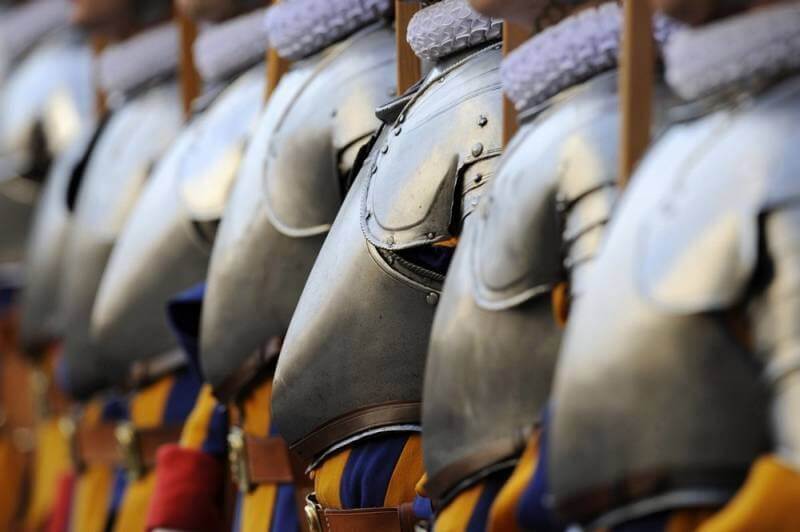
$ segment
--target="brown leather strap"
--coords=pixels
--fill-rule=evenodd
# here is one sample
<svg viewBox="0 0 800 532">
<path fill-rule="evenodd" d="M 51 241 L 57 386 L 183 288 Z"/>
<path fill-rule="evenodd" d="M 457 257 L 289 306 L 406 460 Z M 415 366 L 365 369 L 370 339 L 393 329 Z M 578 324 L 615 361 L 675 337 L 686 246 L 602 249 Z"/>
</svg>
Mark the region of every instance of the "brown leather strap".
<svg viewBox="0 0 800 532">
<path fill-rule="evenodd" d="M 259 437 L 247 434 L 245 438 L 245 442 L 248 471 L 250 480 L 254 484 L 281 483 L 289 483 L 293 482 L 292 466 L 290 462 L 288 447 L 282 437 Z"/>
<path fill-rule="evenodd" d="M 410 504 L 405 504 L 398 508 L 394 507 L 387 507 L 345 510 L 319 509 L 318 513 L 321 532 L 413 532 L 415 523 L 413 511 Z"/>
<path fill-rule="evenodd" d="M 146 469 L 152 469 L 156 464 L 157 452 L 161 446 L 179 442 L 182 431 L 182 426 L 165 426 L 145 429 L 137 429 L 136 433 L 139 451 L 141 455 L 143 464 Z"/>
<path fill-rule="evenodd" d="M 179 349 L 175 349 L 166 352 L 147 360 L 136 362 L 131 368 L 127 384 L 130 389 L 137 390 L 145 387 L 153 383 L 187 365 L 188 362 L 183 351 Z"/>
<path fill-rule="evenodd" d="M 118 443 L 115 434 L 116 425 L 104 423 L 94 426 L 79 426 L 75 433 L 73 456 L 80 467 L 95 465 L 103 465 L 111 467 L 118 467 L 122 461 Z"/>
<path fill-rule="evenodd" d="M 124 465 L 124 453 L 117 435 L 118 425 L 110 423 L 103 423 L 89 427 L 81 426 L 75 431 L 74 456 L 79 466 L 84 467 L 88 465 L 105 465 L 111 467 L 119 467 Z M 178 442 L 182 431 L 180 426 L 164 426 L 144 429 L 135 429 L 135 439 L 133 443 L 133 451 L 139 456 L 142 466 L 146 469 L 152 469 L 156 464 L 157 451 L 163 445 Z"/>
<path fill-rule="evenodd" d="M 394 425 L 415 424 L 420 423 L 421 413 L 421 406 L 419 402 L 395 402 L 367 407 L 340 417 L 324 425 L 304 438 L 290 445 L 291 450 L 299 455 L 301 459 L 310 462 L 318 455 L 335 444 L 355 434 L 382 427 Z"/>
<path fill-rule="evenodd" d="M 214 396 L 223 404 L 231 403 L 244 396 L 257 384 L 261 382 L 266 372 L 271 373 L 281 348 L 283 338 L 277 337 L 272 337 L 261 347 L 252 354 L 240 365 L 238 369 L 214 389 Z"/>
</svg>

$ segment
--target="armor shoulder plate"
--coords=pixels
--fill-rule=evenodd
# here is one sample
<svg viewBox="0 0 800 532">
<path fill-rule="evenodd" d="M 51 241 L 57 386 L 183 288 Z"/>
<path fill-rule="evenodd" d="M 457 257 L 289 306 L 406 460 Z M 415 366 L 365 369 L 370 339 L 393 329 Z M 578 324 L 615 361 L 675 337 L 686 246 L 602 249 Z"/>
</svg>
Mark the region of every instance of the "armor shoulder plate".
<svg viewBox="0 0 800 532">
<path fill-rule="evenodd" d="M 800 77 L 775 88 L 761 101 L 754 112 L 738 114 L 734 122 L 729 113 L 719 113 L 702 122 L 675 126 L 648 159 L 648 171 L 667 160 L 672 152 L 685 148 L 685 143 L 694 140 L 730 156 L 708 159 L 682 169 L 672 177 L 672 185 L 642 227 L 639 240 L 641 261 L 637 276 L 642 293 L 655 304 L 670 312 L 687 314 L 729 308 L 741 299 L 748 287 L 759 257 L 759 216 L 773 206 L 800 197 L 800 185 L 795 174 L 800 165 L 800 154 L 792 147 L 800 132 L 797 126 L 800 117 Z M 712 133 L 732 128 L 724 137 Z M 707 165 L 713 165 L 714 171 L 707 171 Z"/>
<path fill-rule="evenodd" d="M 290 237 L 311 236 L 326 233 L 337 213 L 343 196 L 341 181 L 334 175 L 343 150 L 352 144 L 369 136 L 378 127 L 374 109 L 386 99 L 394 69 L 393 51 L 389 44 L 391 34 L 380 24 L 369 32 L 335 46 L 311 60 L 315 64 L 305 66 L 314 70 L 304 86 L 295 96 L 291 111 L 284 114 L 276 125 L 264 163 L 266 201 L 271 223 L 279 231 Z"/>
<path fill-rule="evenodd" d="M 469 183 L 478 175 L 488 178 L 494 171 L 495 159 L 502 151 L 500 129 L 501 101 L 497 96 L 500 90 L 498 59 L 501 51 L 493 45 L 472 58 L 470 69 L 454 68 L 432 73 L 379 142 L 366 170 L 371 175 L 363 192 L 361 215 L 364 235 L 377 248 L 396 250 L 448 240 L 454 236 L 452 229 L 457 185 L 462 182 Z M 441 96 L 443 89 L 451 93 L 446 99 Z M 416 139 L 414 145 L 407 142 L 407 136 Z"/>
<path fill-rule="evenodd" d="M 594 262 L 590 285 L 574 306 L 560 359 L 553 395 L 554 412 L 549 463 L 556 501 L 564 507 L 602 489 L 619 497 L 596 510 L 600 513 L 643 501 L 659 512 L 670 499 L 690 492 L 714 504 L 722 504 L 740 485 L 753 461 L 770 448 L 768 392 L 754 348 L 736 339 L 727 316 L 745 303 L 760 280 L 756 266 L 765 258 L 759 235 L 762 214 L 786 201 L 795 202 L 800 198 L 796 177 L 800 162 L 794 146 L 800 120 L 800 77 L 785 80 L 759 94 L 671 126 L 645 157 L 621 202 L 599 256 Z M 628 492 L 618 490 L 630 479 L 653 478 L 651 484 Z M 604 435 L 601 444 L 588 440 L 600 430 Z M 572 515 L 582 520 L 593 515 Z"/>
<path fill-rule="evenodd" d="M 276 369 L 272 403 L 275 422 L 293 449 L 306 459 L 317 459 L 334 444 L 386 430 L 405 430 L 419 425 L 423 373 L 431 325 L 444 275 L 426 260 L 442 248 L 429 245 L 459 233 L 465 198 L 477 199 L 484 186 L 474 187 L 479 173 L 488 181 L 499 158 L 501 141 L 501 98 L 498 69 L 502 53 L 493 45 L 448 59 L 449 65 L 438 64 L 392 126 L 383 128 L 345 200 L 314 265 L 292 319 Z M 314 408 L 309 408 L 309 397 L 322 398 Z"/>
<path fill-rule="evenodd" d="M 351 153 L 380 125 L 373 110 L 384 98 L 394 82 L 393 39 L 391 30 L 383 23 L 348 39 L 308 60 L 296 63 L 282 79 L 272 96 L 259 123 L 258 132 L 248 148 L 241 174 L 233 190 L 215 242 L 210 265 L 202 324 L 201 356 L 205 376 L 217 388 L 228 378 L 270 337 L 283 336 L 327 230 L 338 210 L 343 196 L 342 183 L 352 161 Z"/>
<path fill-rule="evenodd" d="M 549 395 L 562 332 L 553 318 L 550 297 L 534 297 L 546 293 L 562 278 L 564 239 L 571 238 L 562 228 L 560 204 L 574 205 L 567 220 L 574 227 L 591 227 L 596 218 L 609 216 L 609 206 L 602 202 L 589 208 L 582 204 L 593 192 L 613 183 L 616 171 L 618 112 L 615 74 L 606 74 L 561 94 L 550 106 L 522 127 L 507 150 L 477 214 L 469 218 L 448 274 L 434 321 L 425 375 L 423 412 L 424 448 L 429 495 L 444 501 L 477 479 L 513 462 L 522 450 Z"/>
<path fill-rule="evenodd" d="M 69 383 L 77 387 L 71 392 L 82 394 L 101 383 L 95 379 L 102 373 L 117 379 L 121 370 L 106 360 L 101 363 L 98 359 L 98 346 L 92 342 L 89 334 L 91 313 L 99 285 L 114 243 L 138 198 L 150 170 L 180 129 L 183 120 L 176 86 L 170 83 L 154 87 L 130 101 L 114 113 L 105 128 L 88 163 L 84 180 L 78 195 L 65 258 L 64 280 L 61 289 L 63 301 L 70 303 L 65 306 L 66 332 L 64 354 Z"/>
<path fill-rule="evenodd" d="M 243 148 L 263 100 L 263 74 L 256 72 L 246 74 L 220 95 L 212 105 L 183 130 L 156 167 L 128 219 L 108 263 L 97 295 L 92 318 L 92 333 L 105 355 L 127 364 L 157 356 L 175 346 L 175 339 L 169 328 L 163 308 L 171 296 L 205 280 L 212 236 L 203 234 L 204 224 L 218 220 L 225 200 L 238 170 Z"/>
<path fill-rule="evenodd" d="M 562 239 L 570 235 L 563 232 L 560 210 L 594 191 L 614 183 L 616 176 L 616 135 L 618 126 L 616 74 L 605 74 L 560 96 L 563 104 L 556 103 L 522 128 L 510 148 L 500 171 L 502 177 L 493 183 L 485 201 L 481 206 L 475 234 L 475 243 L 471 246 L 474 292 L 477 303 L 484 308 L 497 310 L 512 307 L 548 291 L 563 278 Z M 605 204 L 593 209 L 583 209 L 580 221 L 571 216 L 571 223 L 583 230 L 608 214 L 609 208 Z"/>
</svg>

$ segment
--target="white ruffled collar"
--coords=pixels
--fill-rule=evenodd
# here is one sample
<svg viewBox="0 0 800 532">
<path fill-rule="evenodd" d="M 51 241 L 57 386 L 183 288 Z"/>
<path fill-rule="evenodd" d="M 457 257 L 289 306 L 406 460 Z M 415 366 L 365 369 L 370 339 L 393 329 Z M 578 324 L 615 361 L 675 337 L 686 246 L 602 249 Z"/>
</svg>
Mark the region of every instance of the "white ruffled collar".
<svg viewBox="0 0 800 532">
<path fill-rule="evenodd" d="M 286 0 L 269 8 L 266 15 L 265 24 L 270 46 L 282 57 L 293 61 L 313 55 L 369 24 L 392 12 L 394 4 L 393 0 Z"/>
<path fill-rule="evenodd" d="M 790 2 L 731 17 L 703 27 L 683 29 L 675 34 L 664 50 L 667 82 L 678 95 L 687 100 L 705 97 L 715 92 L 744 85 L 800 68 L 800 2 Z"/>
<path fill-rule="evenodd" d="M 268 42 L 264 19 L 267 8 L 261 8 L 221 23 L 204 27 L 194 44 L 193 51 L 195 64 L 204 82 L 208 83 L 226 78 L 254 64 L 264 57 Z"/>
<path fill-rule="evenodd" d="M 458 52 L 502 37 L 502 20 L 483 16 L 471 8 L 467 0 L 441 0 L 426 6 L 415 14 L 410 21 L 407 32 L 408 43 L 418 57 L 424 60 L 435 61 Z"/>
<path fill-rule="evenodd" d="M 67 25 L 69 13 L 69 3 L 65 0 L 35 0 L 28 3 L 14 7 L 4 12 L 0 18 L 0 41 L 7 56 L 14 60 L 24 53 L 45 35 L 56 29 Z"/>
<path fill-rule="evenodd" d="M 107 47 L 98 58 L 98 79 L 100 86 L 109 96 L 111 100 L 121 97 L 153 80 L 173 74 L 177 69 L 179 53 L 179 37 L 177 27 L 172 23 L 166 23 L 136 35 L 120 43 Z"/>
</svg>

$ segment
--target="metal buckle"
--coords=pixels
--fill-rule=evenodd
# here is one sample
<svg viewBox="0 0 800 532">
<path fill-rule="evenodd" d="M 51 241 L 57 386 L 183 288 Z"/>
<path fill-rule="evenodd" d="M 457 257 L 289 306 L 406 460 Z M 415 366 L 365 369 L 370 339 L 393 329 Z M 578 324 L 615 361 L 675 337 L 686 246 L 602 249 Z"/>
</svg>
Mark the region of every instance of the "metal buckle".
<svg viewBox="0 0 800 532">
<path fill-rule="evenodd" d="M 135 481 L 141 478 L 144 472 L 144 462 L 140 450 L 137 431 L 133 424 L 129 422 L 124 422 L 116 426 L 115 433 L 123 463 L 126 470 L 129 481 Z"/>
<path fill-rule="evenodd" d="M 322 510 L 316 501 L 314 493 L 311 493 L 306 498 L 306 503 L 304 507 L 304 511 L 306 518 L 309 532 L 323 532 L 321 521 L 319 514 Z"/>
<path fill-rule="evenodd" d="M 233 426 L 230 430 L 227 437 L 228 445 L 228 457 L 231 474 L 234 481 L 241 493 L 248 493 L 251 488 L 246 445 L 246 436 L 244 431 L 241 427 Z"/>
</svg>

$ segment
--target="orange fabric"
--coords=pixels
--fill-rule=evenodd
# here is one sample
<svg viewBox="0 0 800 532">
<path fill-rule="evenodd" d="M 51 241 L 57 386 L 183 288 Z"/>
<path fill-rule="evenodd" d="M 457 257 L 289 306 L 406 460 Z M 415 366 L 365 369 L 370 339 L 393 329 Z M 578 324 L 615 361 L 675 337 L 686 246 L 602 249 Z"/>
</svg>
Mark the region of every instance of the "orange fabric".
<svg viewBox="0 0 800 532">
<path fill-rule="evenodd" d="M 397 462 L 388 486 L 384 501 L 385 507 L 397 507 L 404 503 L 413 502 L 416 495 L 416 486 L 424 474 L 421 437 L 418 433 L 409 437 Z"/>
<path fill-rule="evenodd" d="M 800 472 L 783 464 L 774 455 L 761 458 L 754 464 L 744 485 L 730 503 L 699 528 L 698 532 L 745 532 L 758 531 L 783 532 L 797 532 L 800 528 Z"/>
<path fill-rule="evenodd" d="M 70 471 L 71 465 L 69 442 L 60 426 L 59 420 L 51 418 L 40 423 L 37 429 L 37 448 L 33 458 L 31 499 L 27 508 L 26 525 L 29 529 L 38 529 L 45 525 L 52 512 L 59 480 L 64 475 Z"/>
<path fill-rule="evenodd" d="M 128 484 L 114 525 L 114 532 L 141 532 L 145 530 L 149 504 L 155 484 L 155 476 L 153 472 L 149 472 L 142 477 Z M 175 379 L 173 375 L 161 379 L 136 393 L 131 400 L 130 407 L 130 420 L 136 428 L 149 428 L 161 425 L 164 411 Z"/>
<path fill-rule="evenodd" d="M 10 438 L 3 435 L 0 439 L 0 483 L 0 530 L 11 530 L 17 514 L 21 499 L 23 480 L 25 469 L 22 457 L 15 448 Z"/>
<path fill-rule="evenodd" d="M 278 489 L 278 484 L 261 484 L 245 496 L 241 508 L 241 532 L 261 532 L 270 530 L 273 516 Z M 243 406 L 243 428 L 247 433 L 259 436 L 268 436 L 270 432 L 271 420 L 271 403 L 272 381 L 270 380 L 251 392 Z"/>
<path fill-rule="evenodd" d="M 540 434 L 538 430 L 531 438 L 516 467 L 494 501 L 490 510 L 487 529 L 488 532 L 517 532 L 521 530 L 517 521 L 516 512 L 525 489 L 529 484 L 535 473 L 539 457 L 539 440 Z"/>
<path fill-rule="evenodd" d="M 318 468 L 314 470 L 314 487 L 317 500 L 322 507 L 333 509 L 342 509 L 340 490 L 341 480 L 350 456 L 351 451 L 349 448 L 345 448 L 323 461 Z"/>
<path fill-rule="evenodd" d="M 714 514 L 715 510 L 707 509 L 688 509 L 676 512 L 670 517 L 664 532 L 694 532 Z"/>
<path fill-rule="evenodd" d="M 112 469 L 102 465 L 92 465 L 82 471 L 76 481 L 74 503 L 72 513 L 70 530 L 84 532 L 104 532 L 106 525 L 114 476 Z M 79 422 L 85 426 L 92 426 L 103 422 L 102 417 L 103 406 L 100 400 L 91 402 L 86 406 Z"/>
<path fill-rule="evenodd" d="M 466 530 L 475 508 L 485 488 L 482 482 L 462 492 L 457 496 L 445 507 L 438 514 L 436 520 L 435 528 L 436 532 L 463 532 Z"/>
<path fill-rule="evenodd" d="M 207 437 L 210 423 L 218 403 L 213 394 L 211 386 L 206 384 L 202 387 L 191 413 L 184 425 L 182 432 L 180 443 L 181 447 L 197 450 L 201 449 Z"/>
</svg>

